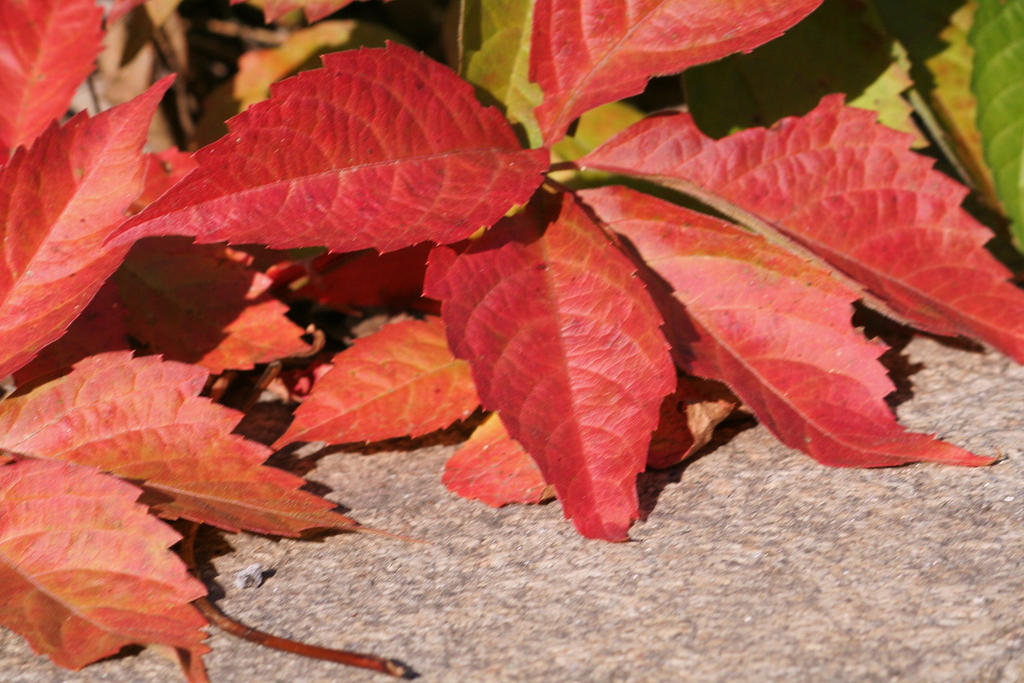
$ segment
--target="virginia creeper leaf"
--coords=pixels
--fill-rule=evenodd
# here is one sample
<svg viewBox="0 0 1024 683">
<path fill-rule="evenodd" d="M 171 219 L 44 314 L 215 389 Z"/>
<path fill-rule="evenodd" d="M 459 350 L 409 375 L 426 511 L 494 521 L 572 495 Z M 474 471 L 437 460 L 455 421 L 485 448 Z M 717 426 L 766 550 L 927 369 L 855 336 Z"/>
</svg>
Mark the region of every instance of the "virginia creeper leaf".
<svg viewBox="0 0 1024 683">
<path fill-rule="evenodd" d="M 0 624 L 24 636 L 35 652 L 49 656 L 57 665 L 75 670 L 116 652 L 126 645 L 158 643 L 202 652 L 205 621 L 189 603 L 207 593 L 203 585 L 189 574 L 183 562 L 167 549 L 181 538 L 171 528 L 150 516 L 146 507 L 135 502 L 140 489 L 84 466 L 66 463 L 25 460 L 0 467 Z"/>
<path fill-rule="evenodd" d="M 968 190 L 932 168 L 932 160 L 907 151 L 909 137 L 874 122 L 872 112 L 842 106 L 841 96 L 828 96 L 807 116 L 784 119 L 770 129 L 749 129 L 715 142 L 701 133 L 687 114 L 648 117 L 581 160 L 583 166 L 612 172 L 637 174 L 684 191 L 768 235 L 783 234 L 858 282 L 911 324 L 938 334 L 963 334 L 985 342 L 1020 361 L 1024 361 L 1024 294 L 1006 280 L 1010 273 L 982 247 L 993 234 L 958 206 Z"/>
<path fill-rule="evenodd" d="M 448 489 L 465 498 L 477 499 L 494 508 L 513 503 L 539 503 L 554 496 L 552 489 L 545 481 L 536 463 L 518 442 L 509 437 L 498 415 L 493 413 L 476 428 L 471 436 L 446 462 L 442 481 Z"/>
<path fill-rule="evenodd" d="M 640 93 L 651 76 L 678 73 L 691 66 L 715 60 L 737 51 L 747 51 L 776 37 L 808 15 L 823 0 L 736 0 L 726 3 L 715 0 L 595 0 L 584 3 L 573 0 L 538 0 L 535 5 L 531 52 L 530 79 L 541 85 L 545 98 L 535 113 L 547 144 L 558 140 L 572 121 L 588 109 Z"/>
<path fill-rule="evenodd" d="M 21 148 L 0 171 L 0 227 L 4 251 L 0 272 L 0 374 L 5 376 L 25 364 L 41 349 L 61 335 L 123 259 L 127 246 L 104 244 L 109 235 L 124 219 L 126 210 L 141 188 L 144 160 L 140 152 L 154 110 L 171 80 L 168 76 L 135 99 L 89 119 L 82 113 L 61 128 L 51 127 L 28 149 Z"/>
<path fill-rule="evenodd" d="M 101 48 L 102 30 L 102 9 L 92 0 L 0 0 L 0 161 L 8 149 L 21 145 L 27 146 L 55 120 L 63 116 L 77 87 L 93 69 L 93 63 Z"/>
<path fill-rule="evenodd" d="M 657 423 L 661 400 L 674 386 L 675 374 L 660 327 L 661 320 L 631 264 L 568 194 L 534 201 L 524 213 L 502 221 L 460 254 L 447 247 L 435 249 L 428 267 L 425 294 L 440 299 L 450 345 L 456 356 L 469 360 L 483 407 L 499 411 L 508 433 L 525 447 L 556 491 L 567 516 L 584 536 L 622 541 L 639 512 L 635 476 L 644 468 L 650 436 Z"/>
<path fill-rule="evenodd" d="M 215 375 L 227 369 L 251 369 L 255 365 L 306 352 L 310 347 L 300 339 L 304 331 L 286 318 L 287 306 L 268 294 L 272 279 L 247 267 L 250 256 L 218 245 L 194 245 L 186 238 L 143 239 L 135 244 L 114 276 L 125 317 L 125 325 L 135 339 L 172 360 L 199 364 Z"/>
<path fill-rule="evenodd" d="M 645 114 L 640 110 L 624 101 L 606 104 L 583 113 L 577 121 L 573 135 L 565 137 L 552 147 L 553 152 L 562 160 L 573 160 L 582 157 L 621 131 L 644 118 Z"/>
<path fill-rule="evenodd" d="M 967 36 L 973 21 L 976 4 L 969 2 L 952 14 L 949 23 L 939 35 L 946 43 L 945 49 L 924 62 L 934 79 L 934 87 L 931 92 L 931 98 L 934 108 L 952 139 L 955 153 L 966 169 L 976 188 L 983 196 L 989 205 L 997 208 L 999 204 L 991 172 L 984 161 L 981 134 L 977 126 L 977 101 L 970 87 L 974 53 L 967 40 Z"/>
<path fill-rule="evenodd" d="M 269 270 L 268 274 L 274 279 L 276 287 L 287 287 L 294 298 L 311 299 L 345 313 L 357 307 L 386 307 L 395 309 L 412 307 L 436 313 L 436 303 L 422 297 L 422 290 L 430 244 L 426 243 L 383 254 L 370 250 L 346 254 L 329 253 L 305 263 L 293 263 Z"/>
<path fill-rule="evenodd" d="M 813 109 L 824 95 L 839 92 L 847 93 L 849 105 L 875 110 L 883 124 L 914 135 L 918 147 L 927 143 L 911 119 L 912 106 L 900 96 L 913 82 L 895 58 L 893 41 L 889 38 L 870 5 L 862 0 L 825 0 L 821 6 L 783 36 L 764 45 L 746 55 L 732 55 L 722 60 L 690 69 L 684 75 L 689 110 L 701 129 L 713 137 L 722 137 L 736 128 L 768 125 L 787 115 L 802 115 Z"/>
<path fill-rule="evenodd" d="M 679 376 L 677 389 L 662 401 L 659 425 L 652 436 L 647 462 L 649 468 L 666 468 L 678 464 L 699 450 L 711 440 L 715 427 L 731 413 L 736 406 L 737 400 L 720 383 L 689 376 Z"/>
<path fill-rule="evenodd" d="M 630 240 L 642 258 L 668 285 L 661 288 L 662 310 L 670 309 L 669 296 L 683 304 L 665 315 L 671 337 L 687 372 L 725 382 L 784 444 L 802 450 L 826 465 L 868 467 L 894 465 L 924 460 L 963 465 L 987 464 L 992 461 L 922 434 L 909 433 L 897 424 L 883 398 L 895 389 L 877 359 L 886 348 L 880 343 L 868 342 L 851 327 L 850 318 L 858 292 L 836 281 L 828 271 L 736 226 L 622 187 L 609 187 L 580 193 L 601 219 Z"/>
<path fill-rule="evenodd" d="M 543 144 L 543 137 L 532 110 L 542 102 L 543 94 L 539 86 L 529 80 L 530 46 L 534 0 L 465 0 L 462 5 L 462 55 L 461 72 L 467 80 L 481 88 L 497 101 L 501 103 L 509 120 L 522 126 L 530 145 L 536 147 Z"/>
<path fill-rule="evenodd" d="M 79 361 L 89 356 L 108 351 L 131 349 L 131 341 L 124 319 L 121 302 L 116 285 L 109 279 L 62 336 L 44 348 L 31 362 L 17 370 L 13 375 L 19 391 L 32 384 L 51 379 L 63 374 Z"/>
<path fill-rule="evenodd" d="M 389 251 L 425 241 L 453 242 L 500 218 L 512 206 L 526 200 L 539 183 L 547 162 L 547 152 L 522 150 L 507 123 L 496 110 L 481 107 L 474 98 L 472 88 L 445 67 L 405 47 L 393 45 L 383 49 L 363 49 L 325 55 L 323 69 L 308 71 L 274 85 L 270 100 L 256 104 L 229 122 L 230 134 L 196 153 L 198 168 L 126 225 L 127 235 L 194 234 L 199 242 L 263 243 L 276 248 L 322 245 L 341 252 L 367 248 Z"/>
<path fill-rule="evenodd" d="M 172 187 L 195 168 L 196 164 L 190 155 L 173 147 L 158 153 L 147 154 L 143 182 L 143 189 L 132 205 L 132 212 L 136 213 L 156 199 Z"/>
<path fill-rule="evenodd" d="M 367 442 L 403 436 L 419 436 L 448 426 L 472 413 L 479 404 L 467 364 L 453 357 L 446 343 L 443 326 L 438 318 L 423 321 L 413 320 L 389 324 L 373 335 L 356 340 L 352 347 L 333 357 L 334 367 L 313 385 L 313 389 L 296 411 L 293 423 L 276 444 L 283 445 L 294 441 Z"/>
<path fill-rule="evenodd" d="M 1024 4 L 1018 0 L 980 0 L 968 40 L 975 50 L 974 65 L 971 86 L 977 98 L 978 126 L 981 132 L 985 158 L 993 173 L 996 191 L 1007 215 L 1012 219 L 1011 231 L 1018 249 L 1024 250 L 1024 167 L 1021 162 L 1024 151 L 1024 73 Z"/>
<path fill-rule="evenodd" d="M 208 374 L 200 368 L 150 357 L 132 359 L 128 352 L 111 352 L 81 360 L 69 374 L 0 403 L 0 448 L 42 459 L 66 461 L 91 466 L 139 484 L 146 493 L 143 498 L 158 514 L 171 519 L 181 517 L 232 531 L 245 530 L 290 536 L 312 527 L 352 528 L 354 521 L 330 511 L 331 503 L 298 489 L 305 481 L 288 473 L 260 465 L 271 453 L 266 447 L 230 433 L 243 415 L 199 396 Z"/>
</svg>

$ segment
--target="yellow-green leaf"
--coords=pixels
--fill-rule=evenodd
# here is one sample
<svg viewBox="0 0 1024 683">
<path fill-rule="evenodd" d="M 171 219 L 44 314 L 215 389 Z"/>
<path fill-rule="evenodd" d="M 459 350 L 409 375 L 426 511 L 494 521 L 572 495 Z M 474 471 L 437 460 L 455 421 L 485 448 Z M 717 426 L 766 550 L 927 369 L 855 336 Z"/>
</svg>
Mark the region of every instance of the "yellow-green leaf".
<svg viewBox="0 0 1024 683">
<path fill-rule="evenodd" d="M 533 0 L 464 0 L 461 29 L 462 55 L 460 69 L 464 77 L 502 106 L 509 121 L 521 126 L 531 147 L 542 145 L 540 130 L 532 111 L 543 100 L 543 93 L 537 84 L 529 81 L 529 60 L 532 26 Z"/>
</svg>

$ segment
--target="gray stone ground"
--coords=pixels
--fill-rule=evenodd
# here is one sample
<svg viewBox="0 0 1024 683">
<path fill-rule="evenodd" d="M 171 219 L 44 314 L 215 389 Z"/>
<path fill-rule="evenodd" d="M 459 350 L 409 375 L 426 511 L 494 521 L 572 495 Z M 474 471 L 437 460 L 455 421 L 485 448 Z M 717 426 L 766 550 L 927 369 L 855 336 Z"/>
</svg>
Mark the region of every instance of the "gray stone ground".
<svg viewBox="0 0 1024 683">
<path fill-rule="evenodd" d="M 328 455 L 307 476 L 333 489 L 332 495 L 364 523 L 427 540 L 420 545 L 362 535 L 339 535 L 317 542 L 278 541 L 249 535 L 223 535 L 235 551 L 217 555 L 215 534 L 203 537 L 210 576 L 227 595 L 217 603 L 236 618 L 276 633 L 330 646 L 360 649 L 405 660 L 428 681 L 797 680 L 1017 681 L 1024 678 L 1024 369 L 997 354 L 966 352 L 918 338 L 908 348 L 913 397 L 897 408 L 904 425 L 939 434 L 976 452 L 1006 456 L 994 467 L 970 469 L 925 465 L 875 470 L 831 470 L 779 445 L 763 427 L 747 428 L 688 465 L 646 478 L 641 489 L 654 506 L 647 520 L 635 526 L 631 544 L 609 544 L 581 539 L 563 519 L 558 505 L 493 509 L 454 497 L 441 486 L 439 474 L 450 445 L 415 451 Z M 262 649 L 215 632 L 207 662 L 213 681 L 370 681 L 384 678 Z M 7 632 L 0 635 L 0 681 L 165 681 L 178 679 L 174 666 L 150 651 L 101 663 L 78 673 L 58 671 Z M 236 588 L 232 574 L 258 561 L 275 572 L 259 588 Z"/>
</svg>

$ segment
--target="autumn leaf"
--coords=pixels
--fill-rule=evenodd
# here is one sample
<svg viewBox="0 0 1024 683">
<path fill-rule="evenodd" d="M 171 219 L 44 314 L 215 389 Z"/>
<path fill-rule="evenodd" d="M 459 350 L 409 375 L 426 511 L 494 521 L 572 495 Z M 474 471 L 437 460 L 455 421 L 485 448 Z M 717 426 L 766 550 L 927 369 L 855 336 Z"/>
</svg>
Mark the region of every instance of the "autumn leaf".
<svg viewBox="0 0 1024 683">
<path fill-rule="evenodd" d="M 568 194 L 559 198 L 536 200 L 526 212 L 501 222 L 459 254 L 447 246 L 436 249 L 428 266 L 426 295 L 440 299 L 450 345 L 456 356 L 469 360 L 483 407 L 498 411 L 510 435 L 520 442 L 535 460 L 546 480 L 554 485 L 565 512 L 584 536 L 624 541 L 629 525 L 639 516 L 635 477 L 644 467 L 650 435 L 657 423 L 660 403 L 674 385 L 675 374 L 660 327 L 660 318 L 631 265 Z"/>
<path fill-rule="evenodd" d="M 674 466 L 695 453 L 710 442 L 716 426 L 733 412 L 737 402 L 728 390 L 719 383 L 688 376 L 679 376 L 676 390 L 662 401 L 659 424 L 652 437 L 647 460 L 647 467 L 659 469 Z"/>
<path fill-rule="evenodd" d="M 131 206 L 132 213 L 136 213 L 156 199 L 176 184 L 196 167 L 196 163 L 189 154 L 172 147 L 158 153 L 147 154 L 146 157 L 142 191 Z"/>
<path fill-rule="evenodd" d="M 198 364 L 217 375 L 227 369 L 252 369 L 254 365 L 305 353 L 310 349 L 301 339 L 303 330 L 286 318 L 287 306 L 268 294 L 272 279 L 247 267 L 252 257 L 217 245 L 194 245 L 186 238 L 143 239 L 134 245 L 114 277 L 127 329 L 137 341 L 173 360 Z"/>
<path fill-rule="evenodd" d="M 69 374 L 0 403 L 0 448 L 40 459 L 65 461 L 93 467 L 133 482 L 145 489 L 143 500 L 165 519 L 184 518 L 213 525 L 229 531 L 247 530 L 290 537 L 312 527 L 353 529 L 354 521 L 330 511 L 332 503 L 297 489 L 306 482 L 300 478 L 262 464 L 271 453 L 266 447 L 231 433 L 243 415 L 199 396 L 208 374 L 200 368 L 153 357 L 133 358 L 126 351 L 95 355 L 78 363 Z"/>
<path fill-rule="evenodd" d="M 44 348 L 33 360 L 13 373 L 16 386 L 22 391 L 30 386 L 65 374 L 77 362 L 89 356 L 109 351 L 131 349 L 131 341 L 124 320 L 121 301 L 115 284 L 109 281 L 103 285 L 89 304 L 58 339 Z"/>
<path fill-rule="evenodd" d="M 593 107 L 640 93 L 652 76 L 678 73 L 691 66 L 715 60 L 737 51 L 747 51 L 782 34 L 816 8 L 823 0 L 737 0 L 725 3 L 714 0 L 599 0 L 583 3 L 573 0 L 539 0 L 535 4 L 529 79 L 538 83 L 544 91 L 544 101 L 534 112 L 547 143 L 556 142 L 575 118 Z"/>
<path fill-rule="evenodd" d="M 870 467 L 894 465 L 923 460 L 963 465 L 982 465 L 992 461 L 925 435 L 906 432 L 896 422 L 883 398 L 895 389 L 877 360 L 886 346 L 866 340 L 851 327 L 850 318 L 858 292 L 835 280 L 829 272 L 739 227 L 623 187 L 582 191 L 583 200 L 611 227 L 628 238 L 646 264 L 665 282 L 648 278 L 667 321 L 670 338 L 688 373 L 725 382 L 784 444 L 803 451 L 826 465 Z M 672 309 L 672 298 L 683 305 Z"/>
<path fill-rule="evenodd" d="M 0 279 L 0 376 L 6 376 L 31 360 L 40 349 L 60 336 L 124 258 L 127 246 L 105 244 L 108 237 L 124 219 L 126 210 L 141 188 L 143 165 L 141 149 L 152 114 L 172 78 L 167 77 L 133 100 L 90 118 L 81 113 L 61 128 L 51 127 L 28 149 L 20 148 L 0 171 L 0 218 L 4 255 Z"/>
<path fill-rule="evenodd" d="M 28 146 L 53 122 L 63 116 L 77 87 L 93 69 L 93 63 L 101 48 L 103 10 L 92 0 L 0 0 L 0 162 L 5 157 L 8 150 L 20 146 Z"/>
<path fill-rule="evenodd" d="M 467 364 L 453 357 L 447 346 L 442 323 L 435 317 L 423 321 L 413 320 L 389 324 L 373 335 L 356 340 L 350 348 L 336 355 L 332 361 L 334 367 L 316 381 L 312 390 L 296 411 L 294 421 L 275 445 L 280 446 L 296 441 L 325 441 L 331 443 L 368 442 L 404 436 L 420 436 L 448 426 L 472 413 L 479 403 Z"/>
<path fill-rule="evenodd" d="M 807 116 L 784 119 L 770 129 L 749 129 L 715 142 L 700 132 L 686 113 L 651 117 L 631 127 L 578 162 L 586 168 L 638 175 L 683 191 L 772 238 L 801 246 L 841 273 L 858 282 L 877 301 L 914 326 L 941 335 L 961 334 L 983 341 L 1018 360 L 1024 360 L 1024 293 L 1008 282 L 1009 272 L 983 248 L 993 234 L 958 206 L 968 190 L 932 168 L 931 159 L 907 151 L 909 137 L 874 122 L 872 112 L 842 106 L 841 96 L 828 96 Z"/>
<path fill-rule="evenodd" d="M 493 413 L 476 428 L 471 436 L 446 462 L 441 482 L 452 491 L 465 498 L 477 499 L 494 508 L 513 503 L 539 503 L 554 496 L 553 490 L 545 481 L 536 463 L 518 442 L 509 437 L 498 415 Z"/>
<path fill-rule="evenodd" d="M 289 298 L 308 299 L 346 313 L 358 307 L 385 307 L 395 309 L 412 307 L 436 313 L 436 302 L 422 298 L 422 289 L 428 255 L 433 245 L 425 243 L 383 254 L 370 250 L 344 254 L 328 253 L 304 263 L 287 263 L 268 270 L 268 274 L 275 282 L 275 288 L 288 288 Z"/>
<path fill-rule="evenodd" d="M 256 104 L 229 122 L 230 134 L 195 153 L 198 168 L 121 229 L 122 238 L 135 239 L 146 235 L 189 234 L 204 242 L 260 243 L 276 248 L 324 245 L 335 251 L 350 251 L 372 247 L 385 252 L 425 241 L 452 242 L 469 236 L 530 196 L 547 164 L 547 152 L 521 150 L 512 130 L 496 110 L 481 107 L 474 98 L 472 88 L 445 67 L 405 47 L 392 45 L 382 49 L 365 49 L 325 55 L 323 69 L 308 71 L 274 85 L 270 100 Z"/>
<path fill-rule="evenodd" d="M 132 644 L 164 644 L 202 653 L 205 621 L 189 603 L 207 593 L 203 585 L 189 574 L 183 562 L 167 549 L 181 537 L 149 514 L 146 507 L 135 502 L 141 490 L 86 466 L 27 459 L 0 467 L 0 624 L 21 634 L 36 653 L 48 655 L 57 665 L 75 670 Z"/>
</svg>

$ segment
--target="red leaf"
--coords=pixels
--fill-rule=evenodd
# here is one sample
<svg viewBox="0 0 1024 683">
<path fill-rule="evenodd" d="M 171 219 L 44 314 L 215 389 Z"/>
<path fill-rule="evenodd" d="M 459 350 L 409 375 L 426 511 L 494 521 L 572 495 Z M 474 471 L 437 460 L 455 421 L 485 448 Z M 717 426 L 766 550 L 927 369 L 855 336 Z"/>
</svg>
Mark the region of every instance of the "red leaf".
<svg viewBox="0 0 1024 683">
<path fill-rule="evenodd" d="M 651 76 L 678 73 L 691 66 L 716 60 L 737 51 L 748 51 L 782 34 L 821 4 L 821 0 L 736 0 L 727 3 L 717 0 L 593 0 L 584 3 L 577 0 L 538 0 L 534 9 L 530 77 L 544 89 L 544 101 L 534 112 L 548 144 L 559 139 L 573 120 L 589 109 L 640 93 Z"/>
<path fill-rule="evenodd" d="M 437 305 L 421 296 L 427 260 L 432 245 L 424 243 L 384 254 L 370 250 L 346 254 L 329 253 L 305 263 L 290 264 L 272 269 L 268 273 L 275 281 L 275 286 L 287 286 L 296 298 L 313 300 L 323 305 L 346 312 L 358 307 L 385 307 L 396 309 L 413 307 L 431 312 Z"/>
<path fill-rule="evenodd" d="M 179 181 L 196 167 L 196 163 L 191 155 L 172 147 L 159 153 L 146 155 L 145 172 L 142 192 L 132 204 L 132 210 L 136 213 L 156 199 Z"/>
<path fill-rule="evenodd" d="M 727 389 L 719 383 L 688 376 L 679 376 L 677 389 L 662 402 L 659 425 L 652 436 L 647 462 L 649 468 L 665 468 L 674 466 L 695 453 L 710 441 L 715 427 L 733 411 L 737 402 Z"/>
<path fill-rule="evenodd" d="M 422 321 L 411 320 L 389 324 L 373 335 L 356 340 L 352 347 L 333 357 L 334 367 L 315 383 L 311 392 L 296 411 L 294 420 L 287 431 L 277 442 L 279 446 L 295 441 L 325 441 L 331 443 L 368 442 L 403 436 L 419 436 L 448 426 L 472 413 L 479 403 L 467 365 L 450 354 L 444 335 L 443 325 L 438 318 Z"/>
<path fill-rule="evenodd" d="M 52 127 L 27 150 L 20 148 L 6 166 L 0 168 L 0 219 L 4 256 L 0 271 L 0 375 L 5 376 L 31 360 L 40 349 L 60 336 L 116 268 L 128 249 L 123 246 L 104 246 L 104 241 L 124 218 L 124 212 L 139 190 L 142 177 L 141 148 L 155 107 L 172 79 L 168 76 L 139 97 L 90 119 L 80 114 L 62 128 Z"/>
<path fill-rule="evenodd" d="M 207 593 L 202 583 L 190 576 L 183 562 L 167 549 L 181 537 L 149 514 L 146 507 L 135 503 L 140 489 L 84 466 L 28 460 L 0 467 L 0 624 L 23 635 L 36 653 L 46 654 L 57 664 L 73 670 L 115 653 L 126 645 L 158 643 L 203 652 L 205 621 L 189 603 Z"/>
<path fill-rule="evenodd" d="M 131 349 L 128 331 L 124 324 L 122 306 L 116 286 L 109 280 L 100 289 L 94 298 L 70 326 L 65 334 L 44 348 L 32 361 L 15 372 L 14 379 L 19 390 L 24 390 L 27 386 L 56 377 L 68 370 L 77 362 L 89 356 L 109 351 Z"/>
<path fill-rule="evenodd" d="M 465 498 L 477 499 L 494 508 L 513 503 L 539 503 L 554 496 L 553 490 L 545 481 L 536 463 L 518 442 L 509 437 L 498 415 L 493 413 L 473 432 L 471 437 L 446 462 L 442 482 L 453 492 Z"/>
<path fill-rule="evenodd" d="M 850 326 L 851 305 L 859 293 L 834 280 L 827 271 L 734 225 L 619 187 L 582 192 L 585 201 L 614 229 L 629 238 L 645 262 L 674 289 L 662 286 L 662 296 L 676 298 L 686 308 L 667 315 L 675 347 L 684 355 L 687 372 L 725 382 L 785 445 L 803 450 L 824 464 L 836 466 L 886 466 L 924 460 L 963 465 L 985 465 L 992 461 L 925 435 L 906 432 L 897 424 L 883 398 L 894 389 L 878 359 L 885 345 L 867 341 Z"/>
<path fill-rule="evenodd" d="M 194 234 L 200 242 L 262 243 L 277 248 L 322 245 L 336 251 L 350 251 L 372 247 L 385 252 L 425 241 L 454 242 L 499 219 L 511 206 L 525 201 L 540 182 L 548 161 L 547 152 L 522 150 L 511 128 L 497 111 L 477 104 L 471 86 L 445 67 L 402 45 L 324 55 L 324 69 L 304 72 L 272 87 L 272 97 L 229 120 L 229 135 L 195 153 L 198 168 L 125 226 L 128 235 Z"/>
<path fill-rule="evenodd" d="M 305 480 L 261 464 L 271 453 L 266 447 L 230 433 L 243 415 L 198 396 L 208 374 L 199 368 L 149 357 L 132 359 L 129 353 L 116 352 L 90 357 L 78 363 L 70 374 L 0 403 L 0 448 L 42 459 L 67 461 L 90 466 L 139 483 L 146 492 L 144 499 L 158 514 L 171 519 L 182 517 L 232 531 L 245 530 L 291 536 L 311 527 L 353 528 L 354 521 L 328 511 L 333 504 L 297 489 Z"/>
<path fill-rule="evenodd" d="M 675 373 L 659 328 L 660 317 L 630 264 L 570 196 L 532 204 L 525 213 L 503 221 L 460 254 L 449 248 L 436 248 L 428 268 L 426 294 L 441 299 L 450 344 L 456 355 L 469 360 L 483 406 L 499 411 L 509 433 L 522 444 L 538 464 L 546 480 L 554 485 L 565 512 L 584 536 L 622 541 L 639 512 L 635 477 L 644 467 L 650 435 L 657 423 L 661 400 L 674 386 Z"/>
<path fill-rule="evenodd" d="M 581 163 L 587 167 L 646 176 L 687 192 L 769 234 L 778 230 L 857 281 L 909 323 L 937 334 L 962 334 L 984 341 L 1020 361 L 1024 361 L 1024 293 L 1006 281 L 1010 273 L 982 248 L 993 234 L 958 207 L 967 190 L 933 168 L 931 159 L 909 152 L 910 137 L 874 123 L 872 112 L 842 106 L 841 96 L 830 96 L 805 117 L 783 119 L 771 129 L 750 129 L 716 142 L 701 134 L 688 114 L 653 117 L 636 124 L 589 155 Z"/>
<path fill-rule="evenodd" d="M 135 245 L 114 277 L 123 304 L 126 326 L 133 337 L 170 359 L 199 364 L 216 374 L 228 369 L 251 369 L 255 365 L 306 352 L 310 347 L 300 339 L 304 331 L 286 318 L 287 306 L 266 293 L 272 282 L 268 276 L 248 268 L 249 256 L 217 245 L 194 245 L 186 238 L 143 239 Z"/>
<path fill-rule="evenodd" d="M 93 0 L 0 0 L 0 160 L 8 149 L 21 145 L 27 146 L 55 120 L 64 115 L 78 86 L 93 69 L 93 63 L 100 51 L 102 36 L 102 11 Z"/>
</svg>

